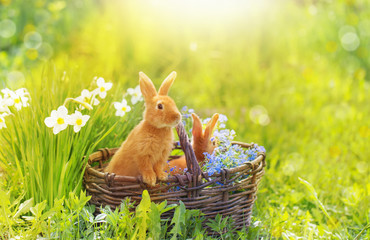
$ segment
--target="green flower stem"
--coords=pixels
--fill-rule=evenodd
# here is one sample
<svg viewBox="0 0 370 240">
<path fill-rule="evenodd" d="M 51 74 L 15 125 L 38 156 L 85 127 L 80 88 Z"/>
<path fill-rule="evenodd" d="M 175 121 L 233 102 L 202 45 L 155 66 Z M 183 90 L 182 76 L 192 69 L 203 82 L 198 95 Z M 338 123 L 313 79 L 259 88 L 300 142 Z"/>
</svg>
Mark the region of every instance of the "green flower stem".
<svg viewBox="0 0 370 240">
<path fill-rule="evenodd" d="M 83 102 L 80 101 L 75 99 L 76 98 L 66 98 L 63 104 L 63 106 L 67 106 L 65 105 L 69 102 L 75 102 L 82 105 L 83 106 L 87 109 L 90 110 L 94 109 L 93 108 L 90 104 Z"/>
</svg>

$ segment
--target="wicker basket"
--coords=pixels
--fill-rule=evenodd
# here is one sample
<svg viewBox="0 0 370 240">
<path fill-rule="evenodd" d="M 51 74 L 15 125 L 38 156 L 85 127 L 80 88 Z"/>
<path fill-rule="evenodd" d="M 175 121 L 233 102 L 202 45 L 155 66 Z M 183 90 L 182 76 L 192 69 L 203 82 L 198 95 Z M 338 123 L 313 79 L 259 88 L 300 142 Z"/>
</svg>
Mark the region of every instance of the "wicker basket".
<svg viewBox="0 0 370 240">
<path fill-rule="evenodd" d="M 167 200 L 168 204 L 179 203 L 180 200 L 184 203 L 187 209 L 198 209 L 202 211 L 206 218 L 213 218 L 218 214 L 225 216 L 231 216 L 234 222 L 234 227 L 239 230 L 250 225 L 251 214 L 253 205 L 256 199 L 257 187 L 264 173 L 265 159 L 265 154 L 259 154 L 254 160 L 232 169 L 223 169 L 220 174 L 215 174 L 209 177 L 207 173 L 202 173 L 182 124 L 180 123 L 176 129 L 179 135 L 181 148 L 185 154 L 187 162 L 188 170 L 184 175 L 180 175 L 170 176 L 167 181 L 161 181 L 159 186 L 153 187 L 149 187 L 143 182 L 141 177 L 133 177 L 116 175 L 113 173 L 104 173 L 103 169 L 118 149 L 119 148 L 107 149 L 102 149 L 90 155 L 88 161 L 84 177 L 84 184 L 88 194 L 91 195 L 90 203 L 99 206 L 109 205 L 113 208 L 119 206 L 124 198 L 129 197 L 136 207 L 140 203 L 143 190 L 147 189 L 153 202 L 160 202 Z M 172 217 L 173 211 L 165 212 L 161 217 L 164 219 L 168 219 Z M 237 144 L 244 148 L 250 148 L 251 144 L 236 142 L 232 144 Z M 177 156 L 171 156 L 170 160 L 175 159 Z M 174 148 L 180 149 L 177 143 Z"/>
</svg>

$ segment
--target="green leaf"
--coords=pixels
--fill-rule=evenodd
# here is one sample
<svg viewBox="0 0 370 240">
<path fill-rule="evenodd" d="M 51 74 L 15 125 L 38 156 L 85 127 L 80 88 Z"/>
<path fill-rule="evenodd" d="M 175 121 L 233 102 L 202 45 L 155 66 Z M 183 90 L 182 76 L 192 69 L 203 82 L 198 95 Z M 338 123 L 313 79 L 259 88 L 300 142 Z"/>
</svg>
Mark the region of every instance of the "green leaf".
<svg viewBox="0 0 370 240">
<path fill-rule="evenodd" d="M 30 199 L 25 201 L 21 204 L 20 205 L 17 212 L 14 214 L 13 218 L 17 218 L 23 213 L 28 212 L 33 205 L 33 198 Z"/>
<path fill-rule="evenodd" d="M 163 203 L 159 204 L 158 205 L 152 202 L 151 205 L 151 210 L 148 215 L 149 215 L 149 223 L 150 221 L 149 229 L 151 236 L 154 239 L 160 239 L 161 231 L 161 220 L 160 215 L 161 217 L 160 208 L 164 208 Z"/>
<path fill-rule="evenodd" d="M 182 236 L 182 225 L 185 225 L 185 215 L 186 209 L 184 203 L 181 201 L 180 200 L 180 205 L 176 207 L 173 218 L 172 217 L 171 226 L 172 224 L 174 225 L 170 232 L 170 233 L 174 235 L 172 236 L 171 240 L 176 240 L 178 235 Z"/>
<path fill-rule="evenodd" d="M 317 194 L 313 186 L 307 181 L 299 177 L 299 181 L 310 191 L 320 208 L 331 223 L 333 227 L 338 225 L 333 221 L 333 220 L 327 211 L 324 205 L 319 199 Z"/>
<path fill-rule="evenodd" d="M 136 210 L 136 214 L 138 218 L 139 224 L 138 222 L 139 227 L 138 234 L 138 238 L 143 240 L 146 239 L 146 234 L 148 227 L 147 221 L 149 220 L 148 212 L 150 211 L 150 207 L 151 203 L 149 194 L 147 190 L 144 190 L 142 194 L 142 199 L 139 205 L 137 206 Z"/>
</svg>

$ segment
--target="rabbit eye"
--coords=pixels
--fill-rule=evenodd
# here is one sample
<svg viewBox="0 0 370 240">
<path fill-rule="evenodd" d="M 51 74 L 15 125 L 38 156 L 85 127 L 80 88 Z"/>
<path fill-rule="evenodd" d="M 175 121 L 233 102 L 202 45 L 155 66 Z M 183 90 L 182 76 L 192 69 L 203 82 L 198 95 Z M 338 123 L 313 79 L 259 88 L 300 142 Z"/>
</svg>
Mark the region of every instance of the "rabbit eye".
<svg viewBox="0 0 370 240">
<path fill-rule="evenodd" d="M 157 108 L 162 110 L 163 109 L 163 105 L 161 103 L 157 105 Z"/>
</svg>

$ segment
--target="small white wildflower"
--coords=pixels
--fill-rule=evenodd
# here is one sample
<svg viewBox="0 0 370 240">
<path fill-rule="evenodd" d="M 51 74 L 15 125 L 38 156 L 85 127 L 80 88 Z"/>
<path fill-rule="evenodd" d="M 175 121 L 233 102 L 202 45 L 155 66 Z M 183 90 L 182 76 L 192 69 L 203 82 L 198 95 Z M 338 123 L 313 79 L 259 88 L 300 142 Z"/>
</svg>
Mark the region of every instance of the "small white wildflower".
<svg viewBox="0 0 370 240">
<path fill-rule="evenodd" d="M 16 90 L 15 93 L 16 95 L 14 99 L 14 105 L 18 111 L 23 107 L 25 107 L 29 106 L 28 101 L 28 97 L 26 96 L 29 96 L 28 92 L 23 88 Z"/>
<path fill-rule="evenodd" d="M 106 83 L 103 78 L 101 78 L 101 77 L 97 79 L 97 81 L 98 89 L 94 90 L 100 95 L 98 96 L 103 99 L 106 97 L 107 93 L 107 91 L 111 89 L 113 84 L 108 82 Z"/>
<path fill-rule="evenodd" d="M 3 115 L 0 115 L 0 129 L 5 128 L 7 128 L 4 117 Z"/>
<path fill-rule="evenodd" d="M 70 122 L 70 118 L 72 118 L 68 115 L 68 111 L 66 107 L 62 106 L 60 106 L 57 110 L 53 110 L 50 117 L 45 118 L 44 122 L 48 128 L 53 128 L 53 132 L 54 134 L 58 134 L 61 131 L 67 128 L 67 127 Z"/>
<path fill-rule="evenodd" d="M 7 88 L 3 89 L 0 91 L 4 94 L 4 98 L 3 102 L 4 101 L 6 106 L 13 106 L 14 104 L 14 99 L 17 97 L 15 92 Z"/>
<path fill-rule="evenodd" d="M 80 131 L 83 126 L 85 126 L 86 122 L 89 120 L 90 116 L 88 115 L 82 115 L 82 113 L 78 111 L 75 111 L 75 113 L 71 114 L 70 119 L 70 125 L 71 125 L 75 126 L 73 128 L 76 133 Z"/>
<path fill-rule="evenodd" d="M 99 104 L 100 102 L 95 96 L 94 92 L 90 92 L 89 90 L 85 89 L 83 89 L 80 96 L 75 99 L 81 102 L 86 103 L 90 105 L 94 105 L 95 106 Z M 81 109 L 85 109 L 85 107 L 81 105 Z"/>
<path fill-rule="evenodd" d="M 122 102 L 114 102 L 114 106 L 116 109 L 117 110 L 115 115 L 118 116 L 123 117 L 127 111 L 128 112 L 131 111 L 131 107 L 127 105 L 127 101 L 124 99 L 123 98 Z"/>
<path fill-rule="evenodd" d="M 25 88 L 22 88 L 15 91 L 15 92 L 7 88 L 3 89 L 2 91 L 4 95 L 3 103 L 4 102 L 6 106 L 13 106 L 19 111 L 22 107 L 26 107 L 29 106 L 28 102 L 28 98 L 29 94 Z"/>
<path fill-rule="evenodd" d="M 5 113 L 3 112 L 10 113 L 10 111 L 5 101 L 5 99 L 3 99 L 3 98 L 0 94 L 0 113 Z"/>
<path fill-rule="evenodd" d="M 15 236 L 14 238 L 10 238 L 10 240 L 17 240 L 22 239 L 21 236 Z"/>
<path fill-rule="evenodd" d="M 131 88 L 127 89 L 127 92 L 130 96 L 131 94 L 131 100 L 132 104 L 136 104 L 138 102 L 143 101 L 142 93 L 141 92 L 140 87 L 139 85 L 134 88 L 135 89 Z"/>
</svg>

